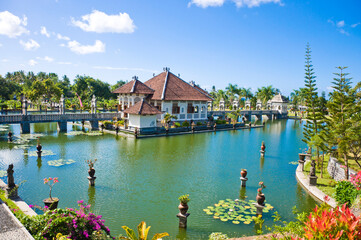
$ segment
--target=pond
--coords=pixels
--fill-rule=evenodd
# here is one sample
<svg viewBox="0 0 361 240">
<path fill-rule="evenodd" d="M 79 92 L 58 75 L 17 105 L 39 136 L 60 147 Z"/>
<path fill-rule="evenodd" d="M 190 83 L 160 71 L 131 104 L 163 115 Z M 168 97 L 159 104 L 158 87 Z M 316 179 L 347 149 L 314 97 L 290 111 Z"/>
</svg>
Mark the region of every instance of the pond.
<svg viewBox="0 0 361 240">
<path fill-rule="evenodd" d="M 0 126 L 0 170 L 5 171 L 10 163 L 14 164 L 16 184 L 23 181 L 18 194 L 29 204 L 43 205 L 42 200 L 48 197 L 49 188 L 42 183 L 45 177 L 59 177 L 59 182 L 54 186 L 52 195 L 60 198 L 59 207 L 76 207 L 79 199 L 91 204 L 94 212 L 103 216 L 113 235 L 126 234 L 121 227 L 125 225 L 135 229 L 142 220 L 151 226 L 151 234 L 158 232 L 168 232 L 171 237 L 165 239 L 207 239 L 211 232 L 222 232 L 231 237 L 256 234 L 254 223 L 246 224 L 240 220 L 240 225 L 214 218 L 203 210 L 226 199 L 235 200 L 246 196 L 246 200 L 255 200 L 259 182 L 263 181 L 266 186 L 264 190 L 266 201 L 275 208 L 264 215 L 265 225 L 272 225 L 272 211 L 278 211 L 284 221 L 294 220 L 292 209 L 294 205 L 301 211 L 311 210 L 317 204 L 297 183 L 295 172 L 299 152 L 306 147 L 302 140 L 302 122 L 291 120 L 267 121 L 264 128 L 225 131 L 168 137 L 140 139 L 129 138 L 107 134 L 97 136 L 81 134 L 81 127 L 69 125 L 67 134 L 57 132 L 55 123 L 31 124 L 31 134 L 41 134 L 41 141 L 45 155 L 39 161 L 35 155 L 36 140 L 30 140 L 25 144 L 7 143 L 7 130 L 11 129 L 16 137 L 29 139 L 29 135 L 20 135 L 20 125 Z M 184 194 L 190 194 L 188 226 L 186 231 L 178 228 L 178 197 Z M 86 159 L 98 159 L 95 165 L 97 179 L 94 187 L 89 187 Z M 241 190 L 240 171 L 243 167 L 248 170 L 247 188 Z M 260 156 L 260 147 L 263 140 L 266 145 L 266 154 L 263 160 Z M 6 182 L 6 177 L 0 174 L 1 179 Z"/>
</svg>

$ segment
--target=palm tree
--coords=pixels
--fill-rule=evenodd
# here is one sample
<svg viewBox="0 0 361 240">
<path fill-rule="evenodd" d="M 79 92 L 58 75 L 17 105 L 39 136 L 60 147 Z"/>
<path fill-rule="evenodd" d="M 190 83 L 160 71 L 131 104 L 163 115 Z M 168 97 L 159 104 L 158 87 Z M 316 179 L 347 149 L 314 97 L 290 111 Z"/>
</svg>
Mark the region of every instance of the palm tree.
<svg viewBox="0 0 361 240">
<path fill-rule="evenodd" d="M 272 98 L 276 93 L 276 89 L 272 87 L 272 85 L 269 86 L 260 88 L 259 87 L 256 93 L 256 97 L 260 99 L 264 105 L 268 102 L 267 101 L 271 100 Z M 277 88 L 278 92 L 280 91 Z"/>
<path fill-rule="evenodd" d="M 242 89 L 239 89 L 239 95 L 245 97 L 246 100 L 251 98 L 252 96 L 253 98 L 253 92 L 252 94 L 251 88 L 246 88 L 248 89 L 244 88 L 240 88 Z"/>
</svg>

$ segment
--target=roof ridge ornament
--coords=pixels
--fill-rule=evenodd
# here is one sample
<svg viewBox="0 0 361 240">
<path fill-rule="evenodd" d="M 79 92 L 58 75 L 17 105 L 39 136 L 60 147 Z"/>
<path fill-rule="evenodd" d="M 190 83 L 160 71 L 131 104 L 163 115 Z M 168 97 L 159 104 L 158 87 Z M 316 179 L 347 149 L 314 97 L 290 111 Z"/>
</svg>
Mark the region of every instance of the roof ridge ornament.
<svg viewBox="0 0 361 240">
<path fill-rule="evenodd" d="M 163 71 L 168 72 L 170 71 L 170 68 L 169 67 L 165 67 L 164 66 Z"/>
</svg>

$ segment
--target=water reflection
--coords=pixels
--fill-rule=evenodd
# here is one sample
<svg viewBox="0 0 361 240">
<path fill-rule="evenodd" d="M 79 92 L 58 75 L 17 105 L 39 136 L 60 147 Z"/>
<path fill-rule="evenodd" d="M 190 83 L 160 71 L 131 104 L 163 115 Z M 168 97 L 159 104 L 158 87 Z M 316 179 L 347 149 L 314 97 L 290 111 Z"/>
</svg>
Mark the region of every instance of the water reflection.
<svg viewBox="0 0 361 240">
<path fill-rule="evenodd" d="M 239 193 L 239 199 L 241 200 L 245 200 L 247 198 L 246 191 L 247 193 L 246 187 L 241 187 Z"/>
<path fill-rule="evenodd" d="M 178 239 L 182 240 L 187 239 L 187 232 L 185 228 L 179 228 L 177 236 L 176 235 L 177 239 Z"/>
<path fill-rule="evenodd" d="M 260 158 L 260 170 L 262 171 L 264 167 L 265 159 L 264 155 L 261 155 Z"/>
<path fill-rule="evenodd" d="M 38 157 L 37 160 L 37 164 L 38 170 L 40 170 L 42 166 L 42 161 L 41 157 Z"/>
<path fill-rule="evenodd" d="M 96 199 L 95 195 L 96 191 L 96 188 L 93 186 L 89 186 L 88 191 L 88 204 L 92 205 L 90 206 L 95 206 Z"/>
</svg>

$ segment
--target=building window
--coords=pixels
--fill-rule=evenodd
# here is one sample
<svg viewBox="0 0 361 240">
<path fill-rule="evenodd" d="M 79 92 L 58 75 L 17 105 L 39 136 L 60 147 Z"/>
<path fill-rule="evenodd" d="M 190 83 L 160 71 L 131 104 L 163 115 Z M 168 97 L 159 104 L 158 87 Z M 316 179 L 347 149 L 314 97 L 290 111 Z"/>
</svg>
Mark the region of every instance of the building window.
<svg viewBox="0 0 361 240">
<path fill-rule="evenodd" d="M 172 106 L 172 114 L 179 114 L 180 112 L 180 106 L 179 108 L 178 103 L 173 103 Z"/>
<path fill-rule="evenodd" d="M 188 102 L 187 113 L 194 113 L 194 108 L 192 104 L 193 103 L 189 103 Z"/>
<path fill-rule="evenodd" d="M 168 112 L 168 108 L 166 108 L 165 112 L 169 113 Z"/>
<path fill-rule="evenodd" d="M 184 108 L 181 108 L 181 112 L 183 113 L 184 112 Z"/>
<path fill-rule="evenodd" d="M 199 107 L 197 106 L 195 107 L 194 108 L 194 113 L 198 113 L 199 111 Z"/>
</svg>

